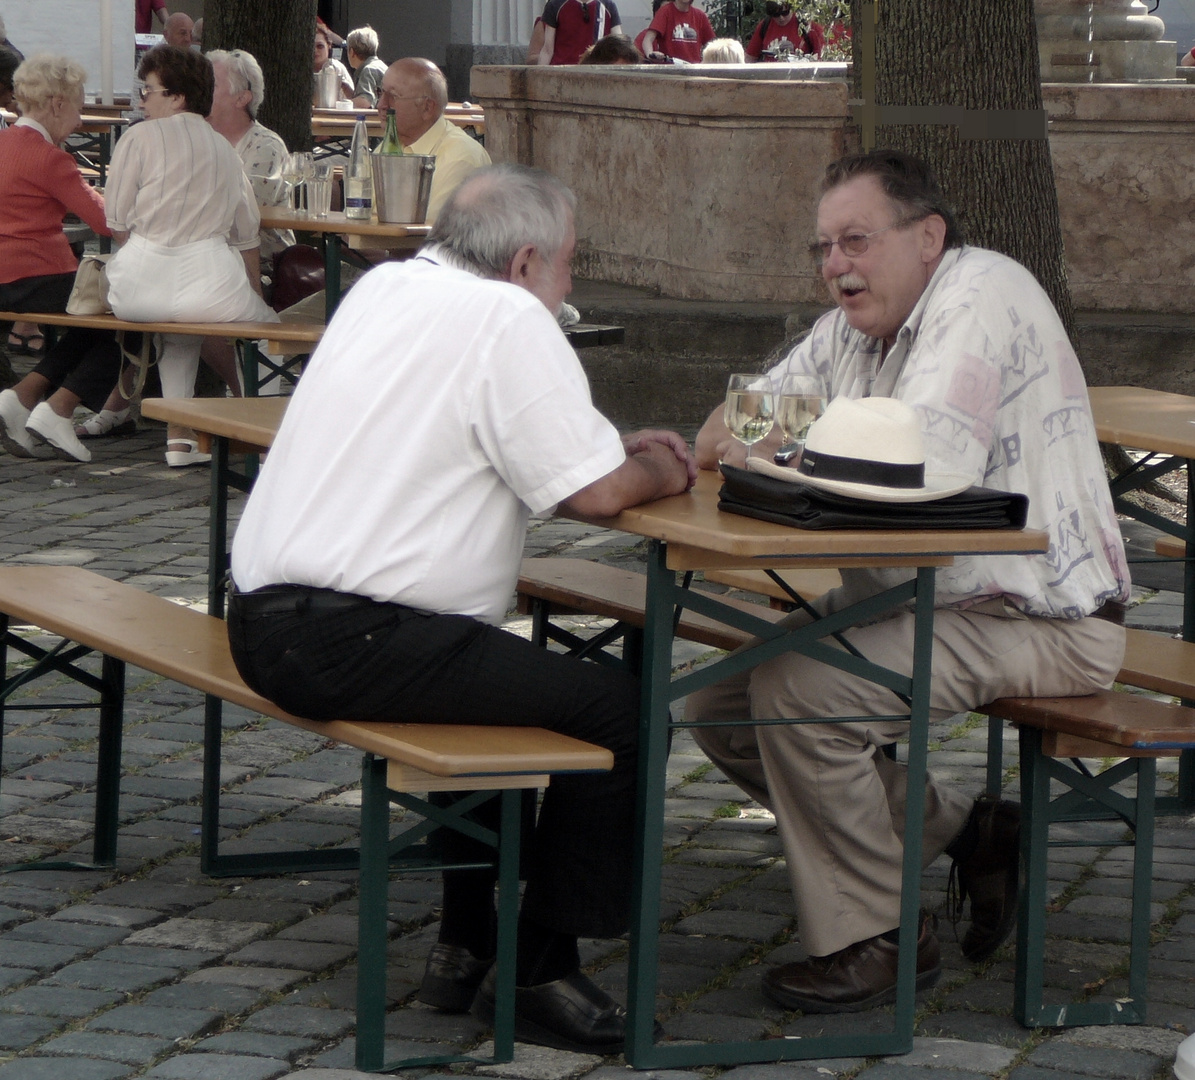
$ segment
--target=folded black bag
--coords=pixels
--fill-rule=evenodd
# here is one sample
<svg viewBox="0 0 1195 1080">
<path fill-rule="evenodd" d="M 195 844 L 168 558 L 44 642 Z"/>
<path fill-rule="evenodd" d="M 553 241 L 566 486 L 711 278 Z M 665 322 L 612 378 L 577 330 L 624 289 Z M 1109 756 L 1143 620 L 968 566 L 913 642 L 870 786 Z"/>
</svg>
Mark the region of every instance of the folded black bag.
<svg viewBox="0 0 1195 1080">
<path fill-rule="evenodd" d="M 720 491 L 719 510 L 806 529 L 847 528 L 884 529 L 981 529 L 1024 528 L 1029 501 L 1026 495 L 975 487 L 945 498 L 915 503 L 887 503 L 844 496 L 797 482 L 791 482 L 723 464 L 720 468 L 725 481 Z"/>
</svg>

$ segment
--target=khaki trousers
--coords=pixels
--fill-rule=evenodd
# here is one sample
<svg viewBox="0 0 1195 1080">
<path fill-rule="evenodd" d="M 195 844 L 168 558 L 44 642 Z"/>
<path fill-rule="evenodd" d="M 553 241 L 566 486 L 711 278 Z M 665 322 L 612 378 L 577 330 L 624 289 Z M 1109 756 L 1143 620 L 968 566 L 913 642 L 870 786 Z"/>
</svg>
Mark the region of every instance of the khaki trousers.
<svg viewBox="0 0 1195 1080">
<path fill-rule="evenodd" d="M 899 922 L 906 787 L 906 768 L 888 759 L 879 748 L 906 733 L 907 720 L 848 723 L 698 728 L 693 732 L 705 752 L 743 791 L 775 813 L 795 899 L 801 940 L 812 955 L 821 956 L 895 928 Z M 941 719 L 1005 696 L 1072 696 L 1110 687 L 1124 659 L 1124 629 L 1094 617 L 1071 621 L 940 609 L 935 612 L 931 717 Z M 685 720 L 709 723 L 747 718 L 859 716 L 908 713 L 906 707 L 889 690 L 792 652 L 692 695 L 685 706 Z M 973 798 L 929 776 L 926 789 L 923 866 L 937 858 L 965 824 Z M 845 636 L 870 660 L 907 675 L 912 669 L 913 615 L 905 614 L 848 631 Z M 791 626 L 805 625 L 810 617 L 798 612 L 785 621 Z"/>
</svg>

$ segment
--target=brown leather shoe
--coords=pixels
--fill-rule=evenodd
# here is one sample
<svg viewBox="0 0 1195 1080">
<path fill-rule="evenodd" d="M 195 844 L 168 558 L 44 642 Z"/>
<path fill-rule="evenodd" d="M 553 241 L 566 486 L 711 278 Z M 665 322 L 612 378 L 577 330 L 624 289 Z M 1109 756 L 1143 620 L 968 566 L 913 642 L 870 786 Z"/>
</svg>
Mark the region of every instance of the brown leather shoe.
<svg viewBox="0 0 1195 1080">
<path fill-rule="evenodd" d="M 976 799 L 967 828 L 973 824 L 976 831 L 976 842 L 970 854 L 953 862 L 948 887 L 947 909 L 955 928 L 961 918 L 964 901 L 970 899 L 970 924 L 961 942 L 961 952 L 969 961 L 978 962 L 990 956 L 1007 938 L 1015 923 L 1020 874 L 1019 857 L 1020 804 L 985 795 Z"/>
<path fill-rule="evenodd" d="M 811 1013 L 860 1012 L 896 1000 L 898 947 L 878 936 L 851 945 L 833 954 L 771 969 L 763 977 L 762 988 L 765 995 L 783 1007 Z M 935 934 L 936 918 L 923 910 L 917 947 L 916 986 L 918 991 L 933 986 L 940 978 L 940 947 Z"/>
</svg>

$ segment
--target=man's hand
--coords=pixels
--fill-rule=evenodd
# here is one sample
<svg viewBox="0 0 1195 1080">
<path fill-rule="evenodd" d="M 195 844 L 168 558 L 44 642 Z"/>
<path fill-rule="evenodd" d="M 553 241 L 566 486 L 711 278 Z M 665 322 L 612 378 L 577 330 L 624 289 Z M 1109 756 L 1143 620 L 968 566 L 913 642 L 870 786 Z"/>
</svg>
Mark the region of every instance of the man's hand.
<svg viewBox="0 0 1195 1080">
<path fill-rule="evenodd" d="M 623 444 L 628 457 L 646 451 L 650 443 L 658 443 L 671 449 L 678 461 L 686 466 L 688 481 L 687 489 L 692 487 L 696 480 L 698 472 L 697 461 L 689 451 L 688 445 L 678 433 L 660 429 L 646 429 L 623 436 Z"/>
<path fill-rule="evenodd" d="M 656 435 L 662 438 L 643 438 L 640 448 L 629 454 L 621 466 L 571 496 L 560 504 L 564 511 L 585 518 L 613 517 L 626 508 L 665 497 L 685 493 L 692 485 L 695 466 L 691 461 L 684 443 L 677 434 L 665 432 L 643 432 L 631 438 Z"/>
</svg>

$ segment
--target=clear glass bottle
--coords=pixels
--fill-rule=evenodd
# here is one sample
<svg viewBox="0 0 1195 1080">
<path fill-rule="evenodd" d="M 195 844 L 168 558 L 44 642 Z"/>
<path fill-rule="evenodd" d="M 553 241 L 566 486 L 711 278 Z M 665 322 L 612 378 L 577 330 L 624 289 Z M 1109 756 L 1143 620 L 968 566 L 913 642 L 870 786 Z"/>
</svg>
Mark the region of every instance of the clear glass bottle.
<svg viewBox="0 0 1195 1080">
<path fill-rule="evenodd" d="M 384 137 L 376 152 L 380 155 L 402 156 L 404 152 L 402 144 L 398 136 L 396 125 L 396 116 L 395 111 L 392 107 L 387 113 L 386 127 Z"/>
<path fill-rule="evenodd" d="M 370 157 L 369 140 L 364 114 L 358 114 L 352 138 L 348 163 L 345 172 L 345 217 L 352 220 L 369 220 L 372 216 L 372 166 Z"/>
</svg>

